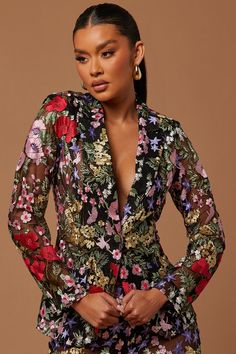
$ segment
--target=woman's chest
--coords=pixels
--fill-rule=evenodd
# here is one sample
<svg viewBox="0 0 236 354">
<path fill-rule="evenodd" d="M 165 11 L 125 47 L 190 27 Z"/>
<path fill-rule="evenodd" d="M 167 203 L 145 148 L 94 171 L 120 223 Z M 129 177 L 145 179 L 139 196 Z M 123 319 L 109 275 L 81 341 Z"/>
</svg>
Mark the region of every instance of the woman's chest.
<svg viewBox="0 0 236 354">
<path fill-rule="evenodd" d="M 108 140 L 109 146 L 109 150 L 111 157 L 112 170 L 114 175 L 116 184 L 119 202 L 119 210 L 120 214 L 121 214 L 128 197 L 129 193 L 134 182 L 136 170 L 136 160 L 138 145 L 138 141 L 139 137 L 137 121 L 133 122 L 133 121 L 123 125 L 116 125 L 116 126 L 107 124 L 106 129 Z"/>
</svg>

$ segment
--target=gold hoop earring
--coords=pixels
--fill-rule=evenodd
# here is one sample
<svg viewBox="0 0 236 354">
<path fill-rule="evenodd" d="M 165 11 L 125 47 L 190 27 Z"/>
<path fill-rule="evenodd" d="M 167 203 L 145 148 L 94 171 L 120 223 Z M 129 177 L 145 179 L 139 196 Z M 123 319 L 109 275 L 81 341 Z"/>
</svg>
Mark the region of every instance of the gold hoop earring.
<svg viewBox="0 0 236 354">
<path fill-rule="evenodd" d="M 86 86 L 85 88 L 83 81 L 81 84 L 81 87 L 85 90 L 87 90 Z"/>
<path fill-rule="evenodd" d="M 139 65 L 136 64 L 134 70 L 133 76 L 134 80 L 140 80 L 142 76 L 142 75 Z"/>
</svg>

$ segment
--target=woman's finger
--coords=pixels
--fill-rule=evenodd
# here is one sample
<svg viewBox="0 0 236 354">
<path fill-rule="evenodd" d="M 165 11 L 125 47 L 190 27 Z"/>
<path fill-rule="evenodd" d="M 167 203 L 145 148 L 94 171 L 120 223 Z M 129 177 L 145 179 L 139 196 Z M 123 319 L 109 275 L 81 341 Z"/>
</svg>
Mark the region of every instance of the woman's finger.
<svg viewBox="0 0 236 354">
<path fill-rule="evenodd" d="M 132 298 L 135 294 L 135 290 L 132 290 L 128 292 L 124 297 L 122 303 L 124 307 L 124 310 L 125 308 L 128 303 Z"/>
</svg>

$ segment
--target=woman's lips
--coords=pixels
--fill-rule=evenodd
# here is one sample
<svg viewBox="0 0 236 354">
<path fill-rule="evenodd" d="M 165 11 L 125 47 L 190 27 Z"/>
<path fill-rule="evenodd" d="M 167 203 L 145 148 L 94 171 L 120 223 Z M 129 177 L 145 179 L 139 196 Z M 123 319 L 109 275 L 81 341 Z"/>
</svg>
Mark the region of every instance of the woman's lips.
<svg viewBox="0 0 236 354">
<path fill-rule="evenodd" d="M 94 85 L 93 87 L 94 91 L 99 92 L 106 90 L 106 89 L 108 85 L 108 83 L 100 83 L 102 84 Z"/>
</svg>

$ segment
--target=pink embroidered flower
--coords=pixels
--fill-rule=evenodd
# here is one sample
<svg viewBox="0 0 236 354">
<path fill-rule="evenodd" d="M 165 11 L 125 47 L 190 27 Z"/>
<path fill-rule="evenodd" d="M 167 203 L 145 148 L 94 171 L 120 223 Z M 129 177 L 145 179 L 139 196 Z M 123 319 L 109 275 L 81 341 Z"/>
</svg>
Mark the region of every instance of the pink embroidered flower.
<svg viewBox="0 0 236 354">
<path fill-rule="evenodd" d="M 61 300 L 63 304 L 67 305 L 69 303 L 70 299 L 68 295 L 67 294 L 63 294 L 61 297 Z"/>
<path fill-rule="evenodd" d="M 120 338 L 117 344 L 116 343 L 115 349 L 120 350 L 121 350 L 124 344 L 124 340 L 123 342 Z"/>
<path fill-rule="evenodd" d="M 31 214 L 26 211 L 23 211 L 23 212 L 20 218 L 23 222 L 24 223 L 26 223 L 30 221 L 31 219 Z"/>
<path fill-rule="evenodd" d="M 140 335 L 139 334 L 136 338 L 136 342 L 135 340 L 136 344 L 137 344 L 141 342 L 142 340 L 142 336 Z"/>
<path fill-rule="evenodd" d="M 32 125 L 30 132 L 29 131 L 29 136 L 39 136 L 42 131 L 46 130 L 46 127 L 42 119 L 37 119 L 39 120 L 35 120 Z"/>
<path fill-rule="evenodd" d="M 152 336 L 151 345 L 154 346 L 158 346 L 159 342 L 159 340 L 157 336 Z"/>
<path fill-rule="evenodd" d="M 23 200 L 22 196 L 19 196 L 18 199 L 16 206 L 16 208 L 23 208 Z"/>
<path fill-rule="evenodd" d="M 68 287 L 74 286 L 75 285 L 75 281 L 68 275 L 66 275 L 65 278 L 65 283 L 66 283 Z"/>
<path fill-rule="evenodd" d="M 58 204 L 58 212 L 59 214 L 63 214 L 64 212 L 64 205 L 62 204 Z"/>
<path fill-rule="evenodd" d="M 59 248 L 63 250 L 64 248 L 65 250 L 65 245 L 66 245 L 64 240 L 60 240 L 59 244 Z"/>
<path fill-rule="evenodd" d="M 95 199 L 94 198 L 90 198 L 90 201 L 89 201 L 92 206 L 95 206 L 97 204 Z"/>
<path fill-rule="evenodd" d="M 67 262 L 67 267 L 69 268 L 73 268 L 74 264 L 73 260 L 70 258 L 69 258 Z"/>
<path fill-rule="evenodd" d="M 212 198 L 208 198 L 206 201 L 206 205 L 209 205 L 211 207 L 213 205 L 213 201 Z"/>
<path fill-rule="evenodd" d="M 125 266 L 122 266 L 120 272 L 120 278 L 123 279 L 127 279 L 129 273 Z"/>
<path fill-rule="evenodd" d="M 22 152 L 19 159 L 16 169 L 16 171 L 20 170 L 20 169 L 22 166 L 25 160 L 25 154 L 26 153 Z"/>
<path fill-rule="evenodd" d="M 91 116 L 97 120 L 100 120 L 103 116 L 103 114 L 102 114 L 98 112 L 93 115 Z"/>
<path fill-rule="evenodd" d="M 83 202 L 87 203 L 88 197 L 86 194 L 83 194 L 81 198 Z"/>
<path fill-rule="evenodd" d="M 38 225 L 35 230 L 36 230 L 36 231 L 39 235 L 43 235 L 45 232 L 45 228 L 42 226 Z"/>
<path fill-rule="evenodd" d="M 140 264 L 134 264 L 132 268 L 132 273 L 135 275 L 140 275 L 142 272 L 142 270 L 140 266 L 138 265 Z"/>
<path fill-rule="evenodd" d="M 26 195 L 26 199 L 28 203 L 33 203 L 34 201 L 34 194 L 32 193 L 28 193 L 30 194 Z"/>
<path fill-rule="evenodd" d="M 94 126 L 92 127 L 96 129 L 99 125 L 100 127 L 100 122 L 98 121 L 95 121 L 91 122 L 91 125 Z"/>
<path fill-rule="evenodd" d="M 116 249 L 112 251 L 113 258 L 117 260 L 119 260 L 121 257 L 121 251 L 120 253 L 119 249 Z"/>
<path fill-rule="evenodd" d="M 135 283 L 129 283 L 129 289 L 131 290 L 135 290 L 137 288 Z"/>
<path fill-rule="evenodd" d="M 104 339 L 108 339 L 109 337 L 109 333 L 110 332 L 106 331 L 102 334 L 102 338 Z"/>
<path fill-rule="evenodd" d="M 28 193 L 26 187 L 27 189 L 26 185 L 22 190 L 22 197 L 25 198 L 26 198 L 26 197 Z"/>
<path fill-rule="evenodd" d="M 24 204 L 24 209 L 29 212 L 32 212 L 33 210 L 32 206 L 31 205 L 27 203 L 28 204 Z"/>
<path fill-rule="evenodd" d="M 14 220 L 14 223 L 13 221 L 12 225 L 16 230 L 21 230 L 21 226 L 19 221 L 18 220 Z"/>
<path fill-rule="evenodd" d="M 35 160 L 37 165 L 40 163 L 40 160 L 44 155 L 42 148 L 41 139 L 38 137 L 40 136 L 29 136 L 27 140 L 25 149 L 26 151 L 26 155 L 31 159 Z"/>
<path fill-rule="evenodd" d="M 150 288 L 150 285 L 148 280 L 142 280 L 141 283 L 141 288 L 142 290 L 146 290 Z"/>
<path fill-rule="evenodd" d="M 91 192 L 91 187 L 90 186 L 86 186 L 85 189 L 85 191 L 86 193 Z"/>
<path fill-rule="evenodd" d="M 56 96 L 48 102 L 45 106 L 46 111 L 50 112 L 54 110 L 58 112 L 60 112 L 64 110 L 66 108 L 67 104 L 66 100 L 60 96 Z"/>
<path fill-rule="evenodd" d="M 152 326 L 151 328 L 152 332 L 157 333 L 158 333 L 159 329 L 159 327 L 157 326 Z"/>
<path fill-rule="evenodd" d="M 49 156 L 52 150 L 50 146 L 46 146 L 44 150 L 44 152 L 45 156 Z"/>
<path fill-rule="evenodd" d="M 105 204 L 105 201 L 103 197 L 102 197 L 99 199 L 99 203 L 103 205 Z"/>
<path fill-rule="evenodd" d="M 43 317 L 44 318 L 46 314 L 46 307 L 43 305 L 40 310 L 40 314 L 42 318 Z"/>
</svg>

